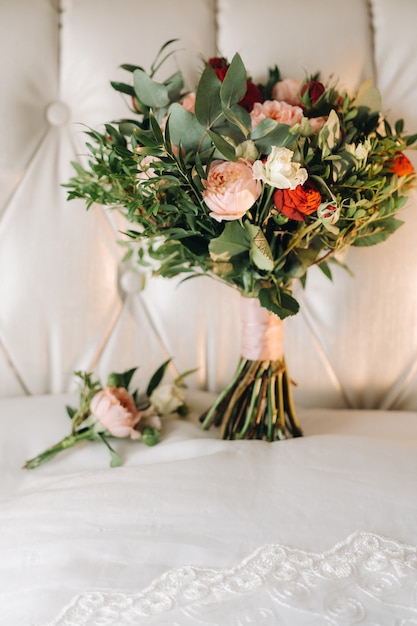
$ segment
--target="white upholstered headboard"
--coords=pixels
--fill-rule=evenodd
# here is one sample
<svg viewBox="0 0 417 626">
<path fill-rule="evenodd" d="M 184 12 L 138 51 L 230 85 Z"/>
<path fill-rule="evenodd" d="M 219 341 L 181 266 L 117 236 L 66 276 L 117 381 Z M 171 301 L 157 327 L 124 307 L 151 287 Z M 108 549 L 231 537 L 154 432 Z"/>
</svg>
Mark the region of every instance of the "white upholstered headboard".
<svg viewBox="0 0 417 626">
<path fill-rule="evenodd" d="M 110 86 L 110 80 L 126 80 L 119 64 L 128 62 L 149 66 L 160 46 L 168 39 L 179 38 L 178 52 L 166 67 L 166 73 L 177 63 L 192 88 L 201 67 L 201 58 L 219 54 L 230 57 L 238 50 L 256 81 L 265 78 L 268 67 L 277 64 L 284 74 L 302 78 L 306 71 L 338 76 L 342 85 L 353 89 L 370 76 L 382 92 L 385 111 L 395 119 L 404 116 L 408 131 L 417 130 L 417 3 L 413 0 L 256 0 L 160 0 L 156 3 L 132 0 L 0 0 L 1 81 L 0 115 L 2 134 L 0 154 L 0 395 L 60 393 L 74 386 L 73 370 L 93 369 L 100 375 L 138 365 L 145 378 L 170 354 L 178 371 L 199 368 L 189 379 L 189 386 L 217 390 L 228 380 L 239 358 L 239 327 L 238 296 L 231 289 L 205 278 L 187 282 L 147 279 L 145 288 L 138 273 L 122 260 L 125 250 L 118 242 L 121 225 L 116 214 L 95 207 L 86 213 L 82 202 L 68 202 L 63 186 L 72 172 L 70 161 L 82 156 L 85 126 L 95 127 L 127 113 L 125 101 Z M 296 380 L 295 398 L 299 403 L 318 406 L 417 409 L 417 202 L 415 193 L 403 213 L 405 224 L 389 241 L 374 248 L 350 250 L 347 261 L 355 277 L 336 269 L 333 284 L 313 269 L 301 299 L 302 313 L 286 322 L 286 355 L 292 377 Z"/>
</svg>

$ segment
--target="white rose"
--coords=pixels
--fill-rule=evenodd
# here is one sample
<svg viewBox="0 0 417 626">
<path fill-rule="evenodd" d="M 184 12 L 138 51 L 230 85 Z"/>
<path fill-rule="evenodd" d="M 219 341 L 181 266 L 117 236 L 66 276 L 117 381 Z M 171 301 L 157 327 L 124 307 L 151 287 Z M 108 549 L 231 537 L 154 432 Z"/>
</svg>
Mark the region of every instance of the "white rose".
<svg viewBox="0 0 417 626">
<path fill-rule="evenodd" d="M 182 390 L 174 384 L 159 385 L 152 393 L 149 399 L 152 404 L 160 415 L 164 415 L 175 412 L 178 408 L 184 404 L 184 395 Z"/>
<path fill-rule="evenodd" d="M 276 188 L 283 189 L 294 189 L 299 185 L 304 184 L 309 176 L 306 169 L 301 167 L 300 164 L 292 161 L 293 151 L 287 148 L 274 146 L 272 149 L 265 162 L 258 160 L 253 164 L 253 175 L 255 179 L 261 180 Z"/>
</svg>

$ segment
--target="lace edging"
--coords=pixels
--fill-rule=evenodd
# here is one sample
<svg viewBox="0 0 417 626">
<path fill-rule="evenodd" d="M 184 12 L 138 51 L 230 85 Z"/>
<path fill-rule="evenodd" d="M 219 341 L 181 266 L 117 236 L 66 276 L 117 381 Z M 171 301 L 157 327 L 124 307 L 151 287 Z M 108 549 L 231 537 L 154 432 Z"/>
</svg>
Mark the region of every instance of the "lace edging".
<svg viewBox="0 0 417 626">
<path fill-rule="evenodd" d="M 286 606 L 303 604 L 302 596 L 310 596 L 329 585 L 333 588 L 337 584 L 343 587 L 354 583 L 361 592 L 378 599 L 385 595 L 384 602 L 389 602 L 389 594 L 399 586 L 404 590 L 407 578 L 414 597 L 409 608 L 417 619 L 417 547 L 408 545 L 367 532 L 356 532 L 329 550 L 319 554 L 277 544 L 261 546 L 236 566 L 224 570 L 198 567 L 189 565 L 169 570 L 137 594 L 120 591 L 86 591 L 75 597 L 56 619 L 45 626 L 88 626 L 96 623 L 89 619 L 103 619 L 99 623 L 121 626 L 134 616 L 152 617 L 177 609 L 187 611 L 190 606 L 201 605 L 214 595 L 218 600 L 232 594 L 250 594 L 269 584 L 269 593 L 279 603 Z M 126 622 L 105 620 L 106 612 L 119 620 L 126 616 Z"/>
</svg>

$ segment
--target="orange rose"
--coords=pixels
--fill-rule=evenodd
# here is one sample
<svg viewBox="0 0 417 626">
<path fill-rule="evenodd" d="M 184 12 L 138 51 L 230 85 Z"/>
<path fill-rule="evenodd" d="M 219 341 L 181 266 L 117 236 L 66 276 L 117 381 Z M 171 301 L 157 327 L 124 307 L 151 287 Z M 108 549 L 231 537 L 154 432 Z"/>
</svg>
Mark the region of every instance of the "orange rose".
<svg viewBox="0 0 417 626">
<path fill-rule="evenodd" d="M 299 185 L 294 189 L 277 189 L 274 195 L 274 202 L 277 209 L 287 217 L 295 220 L 304 221 L 305 216 L 314 213 L 318 208 L 322 200 L 320 192 L 314 184 L 308 179 L 303 185 Z"/>
<path fill-rule="evenodd" d="M 396 174 L 399 176 L 404 176 L 409 175 L 414 173 L 414 168 L 410 160 L 403 153 L 399 153 L 395 158 L 390 169 L 392 173 Z"/>
</svg>

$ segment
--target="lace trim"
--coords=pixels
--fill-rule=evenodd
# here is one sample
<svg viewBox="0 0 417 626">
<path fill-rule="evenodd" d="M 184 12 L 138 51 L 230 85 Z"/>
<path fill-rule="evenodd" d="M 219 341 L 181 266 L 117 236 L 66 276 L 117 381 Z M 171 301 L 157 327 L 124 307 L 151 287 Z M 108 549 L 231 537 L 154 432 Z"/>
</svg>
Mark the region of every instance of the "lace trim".
<svg viewBox="0 0 417 626">
<path fill-rule="evenodd" d="M 417 547 L 409 546 L 370 533 L 358 532 L 321 555 L 274 544 L 261 547 L 238 565 L 228 570 L 205 569 L 189 566 L 170 570 L 139 593 L 88 591 L 79 595 L 49 626 L 137 626 L 154 624 L 176 626 L 190 626 L 201 623 L 205 625 L 228 626 L 340 626 L 361 623 L 370 626 L 417 626 Z"/>
</svg>

